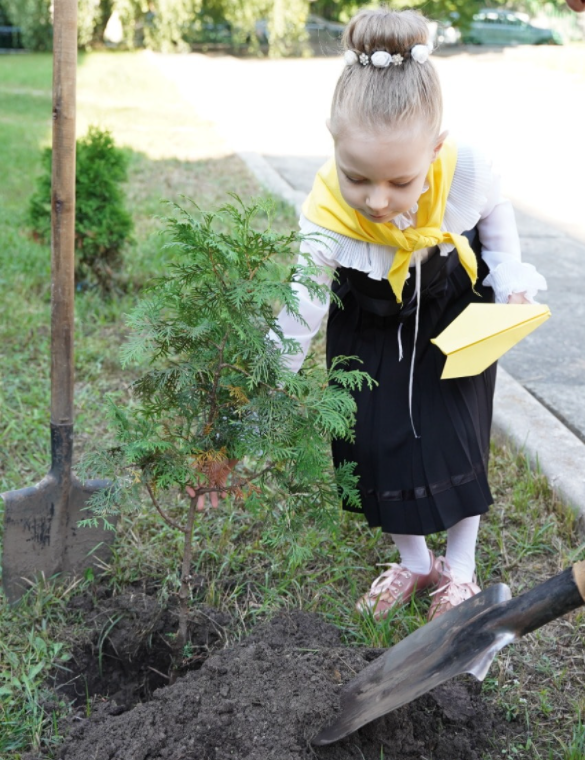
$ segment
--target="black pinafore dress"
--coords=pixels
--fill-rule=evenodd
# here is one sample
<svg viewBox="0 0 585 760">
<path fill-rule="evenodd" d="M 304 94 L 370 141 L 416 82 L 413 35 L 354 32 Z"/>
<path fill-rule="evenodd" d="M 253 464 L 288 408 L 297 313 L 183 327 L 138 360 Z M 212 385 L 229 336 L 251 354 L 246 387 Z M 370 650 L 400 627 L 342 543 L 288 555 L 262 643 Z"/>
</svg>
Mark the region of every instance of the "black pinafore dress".
<svg viewBox="0 0 585 760">
<path fill-rule="evenodd" d="M 480 284 L 489 272 L 480 255 L 481 250 L 477 231 L 466 233 L 478 260 L 477 296 L 455 250 L 443 257 L 436 251 L 421 267 L 421 299 L 412 388 L 412 422 L 409 401 L 409 387 L 414 346 L 416 304 L 413 272 L 405 284 L 402 309 L 397 303 L 388 281 L 371 280 L 365 273 L 349 268 L 338 268 L 339 279 L 333 286 L 344 307 L 331 304 L 327 328 L 327 360 L 340 355 L 359 357 L 362 362 L 349 366 L 368 372 L 378 383 L 377 387 L 356 392 L 357 412 L 354 442 L 335 440 L 332 446 L 334 463 L 356 462 L 362 511 L 371 527 L 381 527 L 384 532 L 413 535 L 426 535 L 447 529 L 464 518 L 485 513 L 493 501 L 488 484 L 487 472 L 496 364 L 477 376 L 440 380 L 446 357 L 431 341 L 472 302 L 493 303 L 493 290 Z M 404 355 L 400 361 L 398 330 Z M 344 503 L 345 510 L 357 511 Z"/>
</svg>

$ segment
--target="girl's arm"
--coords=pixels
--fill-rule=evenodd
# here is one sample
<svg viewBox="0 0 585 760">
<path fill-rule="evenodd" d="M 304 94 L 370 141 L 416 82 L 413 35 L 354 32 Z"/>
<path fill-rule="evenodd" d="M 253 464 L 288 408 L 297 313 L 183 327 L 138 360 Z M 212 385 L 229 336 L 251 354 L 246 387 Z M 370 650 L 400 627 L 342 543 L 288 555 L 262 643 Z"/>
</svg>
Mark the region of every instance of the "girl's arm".
<svg viewBox="0 0 585 760">
<path fill-rule="evenodd" d="M 292 288 L 298 295 L 300 313 L 306 324 L 298 321 L 283 308 L 278 317 L 278 323 L 284 334 L 285 338 L 292 338 L 299 343 L 300 349 L 298 353 L 286 356 L 286 364 L 290 370 L 296 372 L 300 369 L 309 350 L 312 339 L 316 335 L 329 308 L 329 296 L 325 302 L 311 298 L 305 287 L 293 282 Z M 309 254 L 314 262 L 320 269 L 319 275 L 314 278 L 318 284 L 331 285 L 334 277 L 331 259 L 326 258 L 321 251 L 321 246 L 314 240 L 304 240 L 300 246 L 300 251 L 305 254 Z M 280 346 L 280 340 L 272 330 L 268 336 Z M 297 265 L 302 266 L 305 260 L 301 255 Z"/>
<path fill-rule="evenodd" d="M 482 284 L 493 287 L 497 303 L 515 303 L 532 302 L 538 290 L 547 290 L 546 280 L 533 265 L 521 262 L 520 242 L 513 209 L 511 202 L 502 197 L 500 191 L 500 179 L 495 173 L 486 205 L 478 223 L 478 230 L 483 249 L 481 255 L 491 271 Z"/>
</svg>

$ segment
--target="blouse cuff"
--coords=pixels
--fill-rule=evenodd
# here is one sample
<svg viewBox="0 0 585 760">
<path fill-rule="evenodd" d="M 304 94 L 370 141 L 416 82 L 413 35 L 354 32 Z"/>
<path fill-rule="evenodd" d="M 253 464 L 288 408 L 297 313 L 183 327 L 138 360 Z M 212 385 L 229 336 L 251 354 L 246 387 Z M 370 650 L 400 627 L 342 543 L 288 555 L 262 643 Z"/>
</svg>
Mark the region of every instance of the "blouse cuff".
<svg viewBox="0 0 585 760">
<path fill-rule="evenodd" d="M 510 295 L 514 293 L 524 293 L 528 301 L 535 303 L 534 298 L 538 290 L 547 290 L 546 279 L 537 271 L 533 265 L 512 260 L 500 263 L 484 280 L 482 285 L 492 287 L 495 293 L 497 303 L 507 303 Z"/>
</svg>

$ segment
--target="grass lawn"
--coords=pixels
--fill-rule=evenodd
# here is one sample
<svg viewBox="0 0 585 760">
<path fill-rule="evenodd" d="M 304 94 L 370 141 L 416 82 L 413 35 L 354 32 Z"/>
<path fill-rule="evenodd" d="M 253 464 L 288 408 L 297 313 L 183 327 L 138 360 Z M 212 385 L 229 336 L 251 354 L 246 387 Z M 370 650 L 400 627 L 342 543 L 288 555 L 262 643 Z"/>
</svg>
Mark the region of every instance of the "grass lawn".
<svg viewBox="0 0 585 760">
<path fill-rule="evenodd" d="M 231 154 L 211 127 L 185 104 L 145 54 L 97 53 L 81 57 L 78 80 L 78 132 L 83 135 L 91 123 L 110 129 L 116 141 L 130 152 L 128 203 L 135 222 L 135 238 L 125 254 L 125 271 L 135 288 L 106 302 L 91 292 L 76 297 L 76 439 L 77 453 L 107 439 L 103 413 L 105 393 L 126 399 L 132 377 L 121 369 L 117 351 L 125 336 L 123 316 L 133 305 L 140 285 L 166 265 L 155 216 L 164 212 L 160 199 L 180 200 L 181 195 L 191 196 L 203 207 L 218 207 L 233 190 L 245 199 L 262 192 L 241 162 Z M 26 206 L 40 168 L 40 149 L 50 143 L 51 61 L 46 55 L 0 56 L 0 165 L 4 180 L 0 188 L 0 410 L 0 491 L 33 485 L 49 468 L 49 348 L 50 292 L 49 249 L 32 241 L 26 228 Z M 287 556 L 262 544 L 262 523 L 227 503 L 210 519 L 202 518 L 197 529 L 196 572 L 208 578 L 205 603 L 236 610 L 242 635 L 273 610 L 293 606 L 320 613 L 343 630 L 347 643 L 387 647 L 423 623 L 426 604 L 414 604 L 380 625 L 354 614 L 352 605 L 376 575 L 375 564 L 397 559 L 389 541 L 354 518 L 342 516 L 338 542 L 308 526 L 304 540 L 311 559 L 291 574 Z M 583 615 L 580 611 L 537 631 L 498 656 L 482 689 L 486 699 L 498 704 L 517 729 L 518 740 L 510 743 L 504 756 L 566 760 L 585 757 L 585 729 L 582 724 Z M 51 668 L 65 668 L 72 632 L 67 630 L 65 603 L 75 589 L 44 582 L 19 607 L 9 608 L 0 596 L 0 757 L 17 760 L 30 746 L 51 748 L 59 741 L 54 711 L 42 709 L 47 700 L 43 679 Z M 478 557 L 479 580 L 482 585 L 505 581 L 516 595 L 583 556 L 570 520 L 558 506 L 543 479 L 530 473 L 523 462 L 506 451 L 493 450 L 492 479 L 496 504 L 481 527 Z M 160 525 L 147 508 L 132 521 L 122 520 L 116 546 L 103 580 L 115 589 L 157 578 L 161 595 L 175 593 L 179 537 Z M 275 225 L 286 230 L 295 226 L 295 213 L 280 203 Z M 438 535 L 429 544 L 440 551 L 444 540 Z M 93 587 L 89 577 L 78 584 Z"/>
</svg>

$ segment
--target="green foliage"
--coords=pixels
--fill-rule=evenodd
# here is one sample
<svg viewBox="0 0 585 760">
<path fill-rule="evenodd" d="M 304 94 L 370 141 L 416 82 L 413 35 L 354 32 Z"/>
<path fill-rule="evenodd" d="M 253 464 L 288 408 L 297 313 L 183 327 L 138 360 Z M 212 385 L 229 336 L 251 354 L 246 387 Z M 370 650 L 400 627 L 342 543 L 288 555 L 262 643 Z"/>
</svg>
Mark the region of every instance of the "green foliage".
<svg viewBox="0 0 585 760">
<path fill-rule="evenodd" d="M 65 650 L 65 645 L 54 638 L 54 626 L 63 626 L 65 613 L 65 600 L 77 583 L 60 588 L 41 579 L 34 590 L 24 595 L 18 605 L 10 606 L 4 596 L 0 596 L 0 758 L 20 758 L 28 748 L 36 752 L 43 750 L 51 751 L 56 743 L 53 721 L 66 710 L 66 706 L 60 702 L 59 697 L 49 692 L 48 682 L 51 671 L 66 668 L 70 657 Z"/>
<path fill-rule="evenodd" d="M 535 15 L 544 11 L 548 13 L 556 11 L 565 12 L 570 18 L 570 12 L 566 8 L 565 0 L 512 0 L 493 0 L 487 4 L 484 0 L 416 0 L 393 0 L 390 6 L 394 9 L 417 9 L 427 17 L 435 21 L 452 23 L 456 26 L 464 28 L 470 23 L 474 14 L 487 5 L 491 7 L 501 6 Z M 360 8 L 387 5 L 383 0 L 374 0 L 370 3 L 366 0 L 314 0 L 311 4 L 311 12 L 329 19 L 346 23 Z"/>
<path fill-rule="evenodd" d="M 188 48 L 185 39 L 189 38 L 193 26 L 197 24 L 198 15 L 201 9 L 201 0 L 114 0 L 113 8 L 118 12 L 123 27 L 126 45 L 131 48 L 144 46 L 157 51 L 179 51 Z"/>
<path fill-rule="evenodd" d="M 456 25 L 463 25 L 471 21 L 473 14 L 487 4 L 482 0 L 426 0 L 422 2 L 414 0 L 393 0 L 391 7 L 395 9 L 416 9 L 432 20 L 452 22 Z M 315 0 L 311 6 L 311 11 L 328 19 L 339 21 L 346 24 L 354 14 L 363 7 L 377 7 L 388 4 L 378 0 L 371 2 L 362 0 Z M 510 2 L 505 4 L 510 7 Z M 499 4 L 497 2 L 488 4 Z"/>
<path fill-rule="evenodd" d="M 78 45 L 80 49 L 89 49 L 96 38 L 96 31 L 98 26 L 102 20 L 104 10 L 103 7 L 103 0 L 78 0 L 77 28 L 78 30 Z"/>
<path fill-rule="evenodd" d="M 0 24 L 9 22 L 16 26 L 21 28 L 22 40 L 25 47 L 33 51 L 48 51 L 52 49 L 53 41 L 53 25 L 52 0 L 3 0 L 0 4 Z M 81 49 L 89 49 L 100 37 L 105 23 L 104 16 L 109 15 L 112 0 L 78 0 L 77 24 L 78 30 L 78 44 Z"/>
<path fill-rule="evenodd" d="M 342 23 L 347 23 L 352 16 L 362 7 L 376 7 L 381 3 L 373 2 L 364 2 L 364 0 L 315 0 L 311 4 L 311 12 L 330 20 L 340 21 Z"/>
<path fill-rule="evenodd" d="M 195 24 L 197 15 L 201 7 L 201 0 L 158 0 L 150 5 L 149 10 L 145 16 L 144 35 L 145 44 L 148 48 L 165 52 L 183 50 L 188 49 L 184 39 L 189 33 L 191 26 Z"/>
<path fill-rule="evenodd" d="M 134 384 L 135 404 L 128 409 L 112 405 L 111 412 L 116 430 L 117 448 L 93 457 L 88 467 L 112 478 L 117 487 L 96 495 L 95 514 L 106 518 L 117 508 L 116 500 L 133 508 L 138 502 L 134 490 L 146 486 L 152 497 L 167 490 L 192 488 L 200 495 L 223 490 L 246 502 L 247 508 L 266 511 L 268 504 L 281 519 L 269 540 L 294 542 L 294 530 L 310 517 L 332 520 L 330 507 L 338 504 L 338 486 L 357 504 L 353 464 L 341 468 L 335 478 L 330 461 L 329 442 L 332 436 L 351 438 L 356 404 L 350 391 L 371 380 L 362 371 L 343 371 L 341 358 L 329 372 L 309 358 L 298 375 L 286 369 L 285 355 L 268 335 L 271 329 L 283 340 L 274 313 L 274 302 L 282 303 L 291 314 L 298 315 L 298 298 L 290 282 L 306 287 L 311 295 L 324 301 L 329 289 L 314 283 L 315 266 L 308 261 L 304 267 L 283 265 L 281 260 L 291 261 L 301 236 L 297 233 L 278 235 L 267 226 L 259 231 L 253 226 L 261 212 L 271 213 L 259 204 L 246 207 L 239 203 L 225 206 L 216 213 L 199 213 L 194 216 L 176 205 L 177 216 L 166 221 L 171 240 L 167 247 L 176 254 L 165 276 L 157 279 L 127 321 L 133 333 L 124 353 L 125 364 L 148 361 L 150 368 Z M 213 464 L 238 461 L 228 484 L 216 481 Z M 284 353 L 299 350 L 296 342 L 284 339 Z M 228 224 L 228 232 L 216 231 L 218 223 Z"/>
<path fill-rule="evenodd" d="M 133 228 L 132 220 L 125 207 L 125 197 L 121 184 L 126 181 L 127 169 L 127 155 L 116 147 L 110 132 L 91 126 L 87 135 L 77 141 L 76 180 L 76 220 L 75 224 L 76 258 L 76 281 L 97 285 L 104 293 L 113 289 L 122 263 L 122 249 L 129 239 Z M 38 179 L 36 191 L 31 198 L 29 206 L 29 221 L 34 232 L 43 243 L 49 242 L 51 234 L 51 182 L 52 148 L 46 148 L 42 154 L 43 173 Z"/>
<path fill-rule="evenodd" d="M 270 50 L 270 56 L 279 57 L 291 54 L 302 54 L 307 49 L 306 45 L 308 38 L 305 26 L 309 9 L 308 0 L 273 0 L 268 26 Z"/>
<path fill-rule="evenodd" d="M 276 57 L 303 54 L 306 50 L 307 35 L 305 25 L 309 10 L 309 0 L 222 0 L 203 0 L 203 12 L 206 12 L 208 7 L 216 14 L 220 10 L 222 16 L 230 25 L 232 29 L 233 41 L 236 46 L 246 44 L 251 51 L 258 50 L 259 46 L 258 32 L 262 38 L 267 37 L 270 56 Z"/>
<path fill-rule="evenodd" d="M 267 18 L 275 0 L 223 0 L 222 5 L 222 14 L 226 21 L 231 25 L 234 44 L 248 44 L 251 50 L 258 50 L 258 40 L 256 34 L 256 22 Z"/>
<path fill-rule="evenodd" d="M 7 9 L 5 7 L 3 2 L 0 2 L 0 25 L 9 25 L 10 23 L 10 19 L 8 15 Z"/>
<path fill-rule="evenodd" d="M 148 4 L 142 0 L 116 0 L 112 9 L 118 12 L 124 33 L 124 40 L 127 47 L 131 49 L 144 44 L 144 35 L 143 30 L 145 17 L 148 10 Z"/>
<path fill-rule="evenodd" d="M 51 0 L 3 0 L 3 4 L 12 23 L 20 28 L 24 47 L 36 51 L 44 51 L 52 49 L 53 28 L 52 23 Z"/>
<path fill-rule="evenodd" d="M 213 41 L 217 38 L 232 45 L 236 49 L 246 48 L 250 51 L 258 51 L 260 47 L 258 36 L 258 23 L 268 33 L 270 55 L 297 55 L 304 52 L 306 39 L 305 22 L 308 14 L 309 0 L 150 0 L 115 0 L 114 8 L 118 11 L 123 26 L 126 45 L 130 47 L 145 46 L 154 50 L 180 50 L 188 47 L 190 42 L 203 37 Z"/>
</svg>

